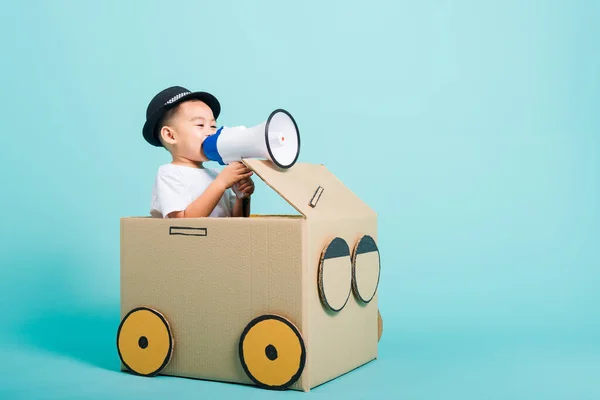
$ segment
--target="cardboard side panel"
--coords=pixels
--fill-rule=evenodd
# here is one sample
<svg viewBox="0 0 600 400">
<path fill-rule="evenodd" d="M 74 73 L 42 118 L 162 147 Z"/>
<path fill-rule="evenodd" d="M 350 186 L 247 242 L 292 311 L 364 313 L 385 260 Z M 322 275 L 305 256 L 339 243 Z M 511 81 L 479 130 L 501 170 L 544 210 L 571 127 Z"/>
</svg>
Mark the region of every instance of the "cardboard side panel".
<svg viewBox="0 0 600 400">
<path fill-rule="evenodd" d="M 302 285 L 302 231 L 303 219 L 278 218 L 217 218 L 177 219 L 126 218 L 122 220 L 121 285 L 121 317 L 136 306 L 154 307 L 167 318 L 173 331 L 174 343 L 173 358 L 162 374 L 230 382 L 253 384 L 242 368 L 238 353 L 240 336 L 249 322 L 256 317 L 270 313 L 278 314 L 292 322 L 305 337 L 305 322 L 302 317 L 303 300 Z M 301 391 L 307 370 L 306 366 L 303 375 L 291 388 Z"/>
<path fill-rule="evenodd" d="M 309 282 L 306 294 L 308 298 L 309 315 L 308 320 L 309 332 L 308 336 L 310 365 L 310 388 L 314 387 L 335 378 L 376 358 L 378 349 L 378 309 L 377 292 L 369 304 L 359 301 L 353 290 L 345 306 L 338 312 L 331 311 L 324 306 L 320 298 L 317 283 L 318 266 L 322 250 L 335 236 L 345 240 L 352 249 L 364 234 L 368 234 L 377 240 L 377 218 L 363 218 L 337 220 L 333 223 L 320 220 L 308 220 L 308 257 L 307 274 Z M 347 282 L 339 283 L 345 286 Z"/>
</svg>

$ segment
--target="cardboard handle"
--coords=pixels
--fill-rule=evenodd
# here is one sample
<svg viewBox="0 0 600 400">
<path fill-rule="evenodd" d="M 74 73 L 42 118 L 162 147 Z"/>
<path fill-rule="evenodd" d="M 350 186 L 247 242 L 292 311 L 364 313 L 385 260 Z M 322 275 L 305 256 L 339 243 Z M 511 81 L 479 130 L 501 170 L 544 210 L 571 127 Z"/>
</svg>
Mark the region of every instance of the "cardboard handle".
<svg viewBox="0 0 600 400">
<path fill-rule="evenodd" d="M 207 228 L 186 227 L 172 226 L 170 227 L 169 228 L 169 235 L 173 235 L 194 236 L 207 236 Z"/>
<path fill-rule="evenodd" d="M 324 188 L 320 186 L 319 185 L 309 203 L 309 206 L 313 208 L 316 206 L 324 190 Z"/>
<path fill-rule="evenodd" d="M 246 198 L 243 198 L 242 203 L 243 207 L 242 208 L 244 217 L 248 217 L 250 215 L 249 206 L 250 200 L 248 197 L 244 197 Z"/>
</svg>

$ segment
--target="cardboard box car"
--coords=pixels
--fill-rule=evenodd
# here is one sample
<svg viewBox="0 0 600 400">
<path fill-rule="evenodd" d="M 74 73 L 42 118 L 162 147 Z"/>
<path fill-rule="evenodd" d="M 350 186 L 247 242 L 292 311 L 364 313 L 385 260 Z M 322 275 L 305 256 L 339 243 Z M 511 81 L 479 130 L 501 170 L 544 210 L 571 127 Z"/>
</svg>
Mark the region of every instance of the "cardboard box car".
<svg viewBox="0 0 600 400">
<path fill-rule="evenodd" d="M 121 218 L 121 323 L 118 330 L 117 345 L 123 369 L 137 374 L 150 376 L 158 374 L 255 385 L 265 388 L 307 391 L 377 358 L 381 324 L 377 300 L 380 271 L 376 213 L 321 164 L 297 163 L 289 170 L 280 170 L 267 161 L 250 159 L 243 162 L 301 214 L 294 216 L 254 215 L 249 218 L 206 218 L 166 219 L 146 217 Z"/>
</svg>

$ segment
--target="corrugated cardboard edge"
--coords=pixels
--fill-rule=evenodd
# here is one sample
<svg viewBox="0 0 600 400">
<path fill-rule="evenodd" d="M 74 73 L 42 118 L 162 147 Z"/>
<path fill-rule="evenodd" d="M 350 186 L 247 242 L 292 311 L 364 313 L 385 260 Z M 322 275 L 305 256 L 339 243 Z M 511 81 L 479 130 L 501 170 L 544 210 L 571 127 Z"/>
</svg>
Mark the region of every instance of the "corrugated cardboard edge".
<svg viewBox="0 0 600 400">
<path fill-rule="evenodd" d="M 125 217 L 120 218 L 120 255 L 119 278 L 119 324 L 124 316 L 121 302 L 123 286 L 122 283 L 122 266 L 124 262 L 124 252 L 125 246 L 123 245 L 124 241 L 124 235 Z M 127 369 L 121 360 L 119 360 L 120 366 L 121 371 L 127 371 Z M 118 353 L 118 342 L 115 334 L 115 342 L 114 340 L 115 349 Z"/>
<path fill-rule="evenodd" d="M 379 308 L 378 310 L 378 342 L 380 341 L 383 333 L 383 320 Z"/>
<path fill-rule="evenodd" d="M 309 306 L 309 297 L 305 291 L 302 292 L 302 324 L 304 333 L 303 336 L 305 342 L 306 354 L 305 371 L 304 369 L 301 387 L 304 392 L 309 392 L 311 387 L 311 377 L 310 373 L 311 359 L 311 355 L 309 341 L 309 323 L 310 319 Z M 310 275 L 308 270 L 309 266 L 308 241 L 308 225 L 306 220 L 302 222 L 302 231 L 301 235 L 302 241 L 302 284 L 304 288 L 309 287 L 309 279 Z"/>
</svg>

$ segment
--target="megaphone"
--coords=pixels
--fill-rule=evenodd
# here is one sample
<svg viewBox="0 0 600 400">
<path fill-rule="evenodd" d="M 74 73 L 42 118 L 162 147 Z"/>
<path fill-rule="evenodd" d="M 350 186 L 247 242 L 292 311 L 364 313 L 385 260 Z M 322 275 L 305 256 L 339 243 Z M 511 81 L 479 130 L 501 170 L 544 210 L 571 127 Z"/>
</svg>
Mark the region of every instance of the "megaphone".
<svg viewBox="0 0 600 400">
<path fill-rule="evenodd" d="M 268 159 L 280 168 L 287 169 L 293 166 L 298 159 L 300 148 L 300 139 L 298 127 L 290 113 L 282 109 L 277 109 L 271 113 L 266 121 L 251 128 L 239 127 L 220 127 L 215 134 L 205 139 L 202 145 L 202 149 L 209 160 L 218 162 L 221 166 L 247 158 L 253 158 Z"/>
</svg>

